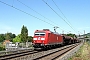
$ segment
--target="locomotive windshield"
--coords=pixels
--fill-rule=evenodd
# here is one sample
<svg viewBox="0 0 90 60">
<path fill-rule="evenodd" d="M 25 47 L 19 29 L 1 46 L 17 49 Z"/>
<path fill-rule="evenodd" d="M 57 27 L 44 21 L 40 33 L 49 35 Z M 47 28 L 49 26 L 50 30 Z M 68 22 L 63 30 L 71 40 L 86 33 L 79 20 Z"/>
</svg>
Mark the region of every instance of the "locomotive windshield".
<svg viewBox="0 0 90 60">
<path fill-rule="evenodd" d="M 37 32 L 36 31 L 35 36 L 44 36 L 45 34 L 45 32 Z"/>
</svg>

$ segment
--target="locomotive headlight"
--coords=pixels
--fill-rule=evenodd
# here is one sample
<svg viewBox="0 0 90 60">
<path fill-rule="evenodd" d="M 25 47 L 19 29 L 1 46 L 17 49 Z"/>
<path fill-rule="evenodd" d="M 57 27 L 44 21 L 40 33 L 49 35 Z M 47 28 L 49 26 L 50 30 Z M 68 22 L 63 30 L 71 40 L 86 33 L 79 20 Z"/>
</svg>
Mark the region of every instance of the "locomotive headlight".
<svg viewBox="0 0 90 60">
<path fill-rule="evenodd" d="M 37 38 L 33 38 L 33 40 L 37 40 Z"/>
<path fill-rule="evenodd" d="M 45 38 L 41 38 L 41 40 L 45 40 Z"/>
</svg>

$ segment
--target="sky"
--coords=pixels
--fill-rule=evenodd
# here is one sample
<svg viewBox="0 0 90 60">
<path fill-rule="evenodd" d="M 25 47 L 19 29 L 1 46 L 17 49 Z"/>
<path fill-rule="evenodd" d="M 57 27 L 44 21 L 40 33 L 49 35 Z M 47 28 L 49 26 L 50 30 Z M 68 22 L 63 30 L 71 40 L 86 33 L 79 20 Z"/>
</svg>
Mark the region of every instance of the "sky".
<svg viewBox="0 0 90 60">
<path fill-rule="evenodd" d="M 9 32 L 13 33 L 17 35 L 21 33 L 21 29 L 23 25 L 27 27 L 28 31 L 28 33 L 31 37 L 32 36 L 34 35 L 34 31 L 36 30 L 49 29 L 52 31 L 54 31 L 54 26 L 58 26 L 59 28 L 56 29 L 57 32 L 61 34 L 63 33 L 67 34 L 67 33 L 80 34 L 84 34 L 84 30 L 86 34 L 87 33 L 90 33 L 90 0 L 0 0 L 0 35 L 1 33 L 5 33 Z"/>
</svg>

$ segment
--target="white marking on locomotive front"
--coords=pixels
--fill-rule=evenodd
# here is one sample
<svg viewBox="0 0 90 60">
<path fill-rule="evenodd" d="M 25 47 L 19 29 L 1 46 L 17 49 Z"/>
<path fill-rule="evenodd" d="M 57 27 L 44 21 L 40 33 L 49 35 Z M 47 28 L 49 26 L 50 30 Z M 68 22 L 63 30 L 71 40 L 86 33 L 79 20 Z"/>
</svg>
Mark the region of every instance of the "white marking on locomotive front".
<svg viewBox="0 0 90 60">
<path fill-rule="evenodd" d="M 45 40 L 45 38 L 41 38 L 41 40 Z"/>
<path fill-rule="evenodd" d="M 40 40 L 40 37 L 38 37 L 38 40 Z"/>
<path fill-rule="evenodd" d="M 37 38 L 33 38 L 33 40 L 37 40 Z"/>
</svg>

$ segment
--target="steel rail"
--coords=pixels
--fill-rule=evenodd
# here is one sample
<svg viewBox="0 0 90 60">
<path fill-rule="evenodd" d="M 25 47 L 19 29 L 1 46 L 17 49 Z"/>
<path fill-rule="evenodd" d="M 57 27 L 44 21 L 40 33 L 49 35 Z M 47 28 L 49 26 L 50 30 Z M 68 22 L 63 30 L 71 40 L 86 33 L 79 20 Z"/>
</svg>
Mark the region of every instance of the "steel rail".
<svg viewBox="0 0 90 60">
<path fill-rule="evenodd" d="M 48 54 L 34 59 L 32 60 L 54 60 L 59 57 L 63 55 L 64 54 L 77 46 L 78 44 L 74 45 L 72 45 L 63 49 L 61 49 L 59 50 Z"/>
</svg>

